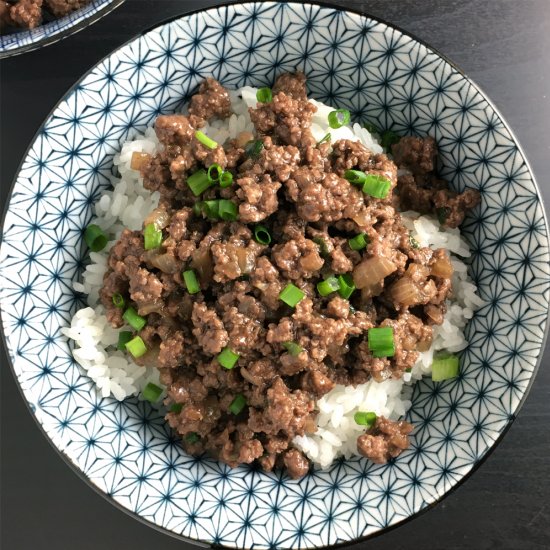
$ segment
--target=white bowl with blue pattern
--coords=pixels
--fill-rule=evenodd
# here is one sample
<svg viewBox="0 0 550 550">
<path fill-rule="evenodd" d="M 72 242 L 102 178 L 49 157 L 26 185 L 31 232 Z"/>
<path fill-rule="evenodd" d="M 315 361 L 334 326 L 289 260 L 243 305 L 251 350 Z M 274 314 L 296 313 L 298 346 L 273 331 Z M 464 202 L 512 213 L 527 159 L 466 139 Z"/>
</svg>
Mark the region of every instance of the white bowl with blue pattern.
<svg viewBox="0 0 550 550">
<path fill-rule="evenodd" d="M 0 35 L 0 59 L 37 49 L 58 41 L 87 27 L 111 11 L 124 2 L 124 0 L 93 0 L 82 8 L 71 13 L 66 16 L 46 21 L 41 25 L 33 29 L 19 30 L 8 34 Z"/>
<path fill-rule="evenodd" d="M 3 331 L 14 372 L 35 419 L 69 464 L 94 487 L 122 509 L 181 538 L 235 548 L 312 548 L 353 541 L 379 533 L 405 520 L 438 501 L 478 466 L 511 424 L 534 379 L 546 333 L 550 278 L 547 227 L 540 195 L 524 155 L 500 114 L 470 80 L 433 50 L 397 29 L 359 14 L 318 5 L 265 3 L 226 6 L 191 14 L 158 27 L 117 50 L 86 75 L 53 111 L 28 151 L 14 185 L 3 226 L 0 281 Z M 121 403 L 101 397 L 71 357 L 71 348 L 60 332 L 83 301 L 71 290 L 86 257 L 81 232 L 91 219 L 91 206 L 109 184 L 114 155 L 127 137 L 151 124 L 159 113 L 174 113 L 195 90 L 202 78 L 212 75 L 229 87 L 269 85 L 280 72 L 298 69 L 306 72 L 312 97 L 352 111 L 355 117 L 401 133 L 433 134 L 441 149 L 441 172 L 459 192 L 467 186 L 481 190 L 482 202 L 467 218 L 462 229 L 472 248 L 471 273 L 486 304 L 475 314 L 466 331 L 470 347 L 463 353 L 461 374 L 457 379 L 435 384 L 425 379 L 416 385 L 409 419 L 415 426 L 411 448 L 387 465 L 375 465 L 363 459 L 338 460 L 329 471 L 316 470 L 301 480 L 291 480 L 280 472 L 268 474 L 249 467 L 231 469 L 213 460 L 187 457 L 157 411 L 133 398 Z"/>
</svg>

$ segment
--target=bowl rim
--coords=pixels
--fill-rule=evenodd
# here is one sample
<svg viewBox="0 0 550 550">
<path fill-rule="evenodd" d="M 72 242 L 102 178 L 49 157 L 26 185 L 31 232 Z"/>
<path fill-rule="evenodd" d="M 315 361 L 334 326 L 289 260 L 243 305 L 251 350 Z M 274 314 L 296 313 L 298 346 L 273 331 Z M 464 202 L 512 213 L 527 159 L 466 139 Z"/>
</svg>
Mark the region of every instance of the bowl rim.
<svg viewBox="0 0 550 550">
<path fill-rule="evenodd" d="M 379 17 L 370 15 L 367 11 L 356 8 L 347 8 L 325 0 L 310 0 L 285 2 L 281 0 L 268 0 L 272 2 L 314 6 L 366 17 L 389 28 L 397 31 L 417 42 L 442 59 L 460 74 L 481 96 L 498 116 L 514 142 L 525 163 L 527 171 L 534 185 L 542 210 L 542 216 L 547 236 L 550 245 L 548 218 L 543 197 L 528 159 L 517 137 L 497 107 L 480 86 L 474 81 L 452 60 L 422 39 L 397 25 Z M 515 412 L 509 416 L 506 424 L 494 442 L 468 472 L 455 483 L 450 489 L 420 510 L 393 524 L 384 527 L 373 533 L 351 540 L 313 548 L 317 550 L 349 547 L 383 535 L 419 517 L 438 505 L 467 481 L 485 462 L 500 444 L 519 414 L 532 388 L 542 362 L 550 330 L 550 323 L 546 323 L 538 357 L 528 384 L 518 404 Z M 97 486 L 78 468 L 62 450 L 57 447 L 35 415 L 21 387 L 8 349 L 1 308 L 0 309 L 0 336 L 9 367 L 23 401 L 39 430 L 51 446 L 75 475 L 97 494 L 126 515 L 167 536 L 200 548 L 226 548 L 230 550 L 236 550 L 236 547 L 213 544 L 181 535 L 156 524 L 120 504 Z M 45 123 L 68 95 L 72 93 L 91 72 L 115 53 L 140 37 L 179 19 L 211 10 L 234 6 L 244 6 L 258 4 L 260 0 L 247 0 L 243 2 L 236 0 L 227 0 L 207 7 L 182 12 L 159 21 L 137 33 L 100 59 L 72 84 L 55 104 L 33 136 L 18 166 L 9 188 L 7 198 L 0 219 L 0 247 L 3 241 L 3 229 L 11 197 L 23 165 L 33 145 L 40 134 Z M 115 0 L 106 7 L 113 9 L 122 4 L 125 0 Z M 549 300 L 546 321 L 550 315 L 550 302 Z M 107 10 L 91 22 L 95 21 L 111 10 Z M 73 31 L 78 33 L 85 25 Z"/>
<path fill-rule="evenodd" d="M 4 49 L 0 43 L 0 60 L 5 59 L 33 51 L 60 41 L 86 28 L 99 20 L 105 16 L 125 2 L 125 0 L 108 0 L 106 4 L 101 7 L 95 12 L 79 20 L 52 34 L 30 42 L 24 45 L 8 49 Z M 29 30 L 24 30 L 21 32 L 29 32 Z M 72 87 L 66 92 L 70 93 Z"/>
</svg>

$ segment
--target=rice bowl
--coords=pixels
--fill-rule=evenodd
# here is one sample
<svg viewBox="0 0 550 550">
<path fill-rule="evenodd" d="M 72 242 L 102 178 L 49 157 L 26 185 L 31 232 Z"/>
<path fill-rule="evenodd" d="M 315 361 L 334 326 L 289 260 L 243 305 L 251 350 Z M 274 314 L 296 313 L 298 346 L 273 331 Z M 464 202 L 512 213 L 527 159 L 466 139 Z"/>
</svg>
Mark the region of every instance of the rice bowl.
<svg viewBox="0 0 550 550">
<path fill-rule="evenodd" d="M 66 98 L 47 121 L 22 166 L 6 216 L 1 250 L 3 326 L 13 370 L 37 420 L 68 462 L 89 484 L 129 513 L 186 540 L 201 541 L 235 547 L 317 547 L 370 537 L 411 517 L 443 497 L 481 463 L 514 418 L 532 382 L 545 332 L 547 311 L 548 249 L 545 220 L 534 179 L 513 135 L 497 111 L 472 82 L 434 52 L 400 31 L 358 14 L 311 5 L 269 4 L 232 6 L 192 14 L 147 33 L 95 67 Z M 309 73 L 312 95 L 327 103 L 349 108 L 359 117 L 402 133 L 428 134 L 433 120 L 440 120 L 435 133 L 443 153 L 440 169 L 458 191 L 474 181 L 484 190 L 481 213 L 468 217 L 462 231 L 472 250 L 470 271 L 484 301 L 466 328 L 469 347 L 463 352 L 461 377 L 437 387 L 424 379 L 415 385 L 408 419 L 419 424 L 413 446 L 394 463 L 379 467 L 355 457 L 296 482 L 244 468 L 230 471 L 211 459 L 189 458 L 173 442 L 158 413 L 132 397 L 121 402 L 99 396 L 95 386 L 72 359 L 65 340 L 60 337 L 59 326 L 67 327 L 80 302 L 75 302 L 71 286 L 80 273 L 80 231 L 90 222 L 91 206 L 109 184 L 112 160 L 133 127 L 143 133 L 157 113 L 177 110 L 183 94 L 191 94 L 197 83 L 177 53 L 175 60 L 164 55 L 178 38 L 180 48 L 192 47 L 192 37 L 208 28 L 221 32 L 221 21 L 235 21 L 222 44 L 218 32 L 200 34 L 198 56 L 191 69 L 201 71 L 198 63 L 221 68 L 218 76 L 229 87 L 268 85 L 273 67 L 293 71 L 297 65 Z M 75 187 L 70 225 L 52 223 L 65 206 L 68 179 Z M 278 49 L 259 41 L 260 27 L 252 23 L 252 13 L 270 36 L 281 28 L 285 43 Z M 349 66 L 337 60 L 357 58 L 368 60 L 363 72 L 353 71 L 353 88 L 340 84 L 351 80 Z M 145 96 L 129 101 L 126 91 L 133 88 L 146 71 L 149 87 Z M 337 36 L 336 58 L 325 55 L 330 33 Z M 83 137 L 90 146 L 80 157 L 68 157 Z M 381 77 L 398 64 L 393 80 L 382 90 Z M 467 130 L 466 144 L 454 147 L 458 127 Z M 416 76 L 407 78 L 411 54 L 419 61 Z M 467 152 L 485 150 L 487 165 Z M 83 121 L 76 135 L 68 121 L 75 117 Z M 168 491 L 174 499 L 161 508 L 156 505 Z M 305 65 L 292 52 L 311 51 Z M 233 55 L 242 56 L 238 72 L 228 60 Z M 242 66 L 257 67 L 257 73 L 243 77 Z M 161 86 L 164 94 L 153 101 L 148 93 Z M 526 280 L 525 293 L 517 297 L 517 281 Z M 250 53 L 242 42 L 255 41 L 259 48 Z M 117 119 L 103 110 L 108 97 Z M 443 84 L 444 91 L 438 104 L 431 100 Z M 30 283 L 35 302 L 23 297 Z M 233 506 L 222 509 L 217 505 L 229 498 Z M 155 51 L 159 55 L 142 59 L 143 51 Z M 280 25 L 283 21 L 294 20 L 292 30 Z M 99 142 L 97 123 L 106 124 Z M 26 262 L 27 255 L 33 255 L 41 265 Z M 40 201 L 35 196 L 37 187 L 46 194 Z M 269 512 L 274 505 L 281 511 L 276 518 Z M 415 99 L 403 108 L 403 96 Z M 522 326 L 511 323 L 522 316 Z M 94 440 L 93 452 L 84 452 Z M 313 18 L 312 30 L 304 23 Z M 506 238 L 504 249 L 497 243 Z M 528 319 L 521 315 L 529 307 Z M 36 171 L 39 162 L 46 170 Z"/>
<path fill-rule="evenodd" d="M 338 385 L 316 402 L 317 425 L 315 434 L 296 435 L 292 443 L 312 461 L 323 469 L 329 467 L 338 456 L 350 457 L 358 453 L 356 439 L 365 429 L 354 421 L 354 415 L 360 411 L 370 411 L 394 421 L 404 417 L 411 405 L 412 383 L 431 374 L 434 352 L 460 353 L 468 344 L 462 331 L 476 309 L 483 304 L 475 292 L 475 287 L 467 273 L 467 267 L 460 258 L 467 258 L 470 254 L 468 245 L 461 237 L 458 229 L 441 227 L 436 218 L 410 211 L 403 213 L 404 224 L 421 247 L 443 248 L 452 254 L 453 276 L 453 294 L 448 302 L 444 322 L 434 328 L 434 339 L 429 349 L 420 353 L 412 369 L 398 379 L 383 381 L 372 380 L 355 386 Z M 111 327 L 99 297 L 108 265 L 108 253 L 125 228 L 134 231 L 141 230 L 144 221 L 158 206 L 160 195 L 144 188 L 142 174 L 131 166 L 134 155 L 153 155 L 163 149 L 153 128 L 149 127 L 144 134 L 126 142 L 113 160 L 121 178 L 113 178 L 113 189 L 104 193 L 94 207 L 96 216 L 92 219 L 111 239 L 102 252 L 90 252 L 90 262 L 85 269 L 82 282 L 73 285 L 76 291 L 87 295 L 88 307 L 75 312 L 70 328 L 62 329 L 64 335 L 75 341 L 74 357 L 95 383 L 103 398 L 111 396 L 120 401 L 132 395 L 141 396 L 147 386 L 151 383 L 163 390 L 154 403 L 160 407 L 167 392 L 159 379 L 159 371 L 153 366 L 136 365 L 130 354 L 117 350 L 118 331 Z M 248 110 L 257 106 L 258 88 L 246 87 L 230 92 L 231 114 L 226 120 L 216 118 L 208 121 L 202 131 L 218 144 L 226 144 L 244 132 L 257 135 Z M 333 108 L 310 98 L 317 110 L 312 117 L 311 132 L 317 142 L 330 133 L 332 142 L 347 140 L 358 142 L 374 153 L 382 153 L 383 149 L 374 135 L 357 123 L 334 129 L 329 126 L 328 119 Z M 129 325 L 123 325 L 121 331 L 133 330 Z"/>
</svg>

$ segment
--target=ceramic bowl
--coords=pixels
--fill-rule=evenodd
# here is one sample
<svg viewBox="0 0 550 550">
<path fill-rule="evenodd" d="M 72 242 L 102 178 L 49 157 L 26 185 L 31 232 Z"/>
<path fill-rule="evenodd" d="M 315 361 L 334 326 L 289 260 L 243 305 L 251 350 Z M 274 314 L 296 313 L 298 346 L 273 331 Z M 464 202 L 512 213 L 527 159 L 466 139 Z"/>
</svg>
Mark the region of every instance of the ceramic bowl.
<svg viewBox="0 0 550 550">
<path fill-rule="evenodd" d="M 1 252 L 1 304 L 4 335 L 14 373 L 36 421 L 69 464 L 109 500 L 131 514 L 180 538 L 234 548 L 313 548 L 353 541 L 379 533 L 409 518 L 442 498 L 477 466 L 510 426 L 532 383 L 545 337 L 548 308 L 549 258 L 547 230 L 541 198 L 524 155 L 506 123 L 484 94 L 457 68 L 421 42 L 392 26 L 353 12 L 311 4 L 261 2 L 229 5 L 187 15 L 162 25 L 133 40 L 99 63 L 61 100 L 32 143 L 16 178 L 4 222 Z M 315 470 L 297 482 L 279 472 L 268 474 L 249 467 L 230 468 L 212 459 L 187 457 L 157 411 L 137 400 L 102 399 L 71 357 L 71 347 L 60 331 L 83 301 L 72 289 L 86 259 L 81 234 L 91 218 L 91 206 L 109 184 L 115 154 L 124 140 L 151 124 L 159 113 L 177 112 L 205 76 L 212 75 L 229 87 L 270 85 L 278 73 L 298 69 L 307 73 L 311 97 L 351 111 L 354 117 L 403 134 L 433 135 L 441 149 L 441 173 L 458 192 L 469 186 L 480 190 L 483 202 L 467 218 L 461 230 L 472 247 L 471 274 L 485 303 L 467 326 L 468 349 L 463 353 L 460 377 L 439 384 L 426 379 L 416 385 L 408 419 L 416 426 L 410 448 L 387 465 L 377 465 L 360 458 L 338 461 L 327 471 Z"/>
<path fill-rule="evenodd" d="M 123 2 L 125 0 L 92 0 L 88 5 L 66 16 L 46 22 L 35 29 L 15 32 L 0 36 L 0 59 L 37 49 L 60 40 L 85 28 L 101 18 Z"/>
</svg>

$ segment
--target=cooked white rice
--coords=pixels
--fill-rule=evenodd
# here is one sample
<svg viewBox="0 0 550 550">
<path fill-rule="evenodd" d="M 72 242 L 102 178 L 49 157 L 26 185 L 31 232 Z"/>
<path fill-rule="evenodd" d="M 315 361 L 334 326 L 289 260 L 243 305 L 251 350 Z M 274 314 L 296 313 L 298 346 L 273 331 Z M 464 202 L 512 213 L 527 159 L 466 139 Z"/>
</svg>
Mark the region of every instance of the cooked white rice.
<svg viewBox="0 0 550 550">
<path fill-rule="evenodd" d="M 100 226 L 111 238 L 107 247 L 99 253 L 90 253 L 90 261 L 83 274 L 82 282 L 74 282 L 74 289 L 87 295 L 88 307 L 75 312 L 70 328 L 62 328 L 63 335 L 75 342 L 74 357 L 95 384 L 99 393 L 104 397 L 111 396 L 120 401 L 132 395 L 138 395 L 149 382 L 160 385 L 158 369 L 151 367 L 140 367 L 126 354 L 115 349 L 119 333 L 108 324 L 104 309 L 99 300 L 99 294 L 107 264 L 108 252 L 124 228 L 135 230 L 141 229 L 143 220 L 158 205 L 159 195 L 144 189 L 139 172 L 130 168 L 132 154 L 137 151 L 154 154 L 160 146 L 154 130 L 150 128 L 124 143 L 114 162 L 121 177 L 112 179 L 113 189 L 105 192 L 95 206 L 93 222 Z M 372 381 L 355 387 L 337 386 L 316 403 L 319 411 L 317 432 L 313 435 L 296 437 L 293 443 L 314 462 L 324 468 L 330 465 L 336 456 L 357 454 L 356 437 L 364 430 L 352 420 L 356 411 L 371 411 L 394 420 L 403 416 L 409 408 L 413 382 L 430 373 L 434 351 L 444 350 L 458 352 L 466 347 L 463 329 L 475 310 L 482 303 L 467 273 L 467 267 L 458 257 L 469 257 L 469 250 L 458 229 L 442 229 L 434 218 L 407 211 L 404 215 L 404 223 L 421 245 L 447 249 L 451 253 L 454 270 L 453 283 L 453 295 L 443 325 L 434 329 L 434 340 L 431 349 L 421 354 L 411 373 L 406 373 L 404 379 L 381 382 Z M 237 91 L 230 91 L 233 113 L 229 119 L 211 121 L 203 131 L 220 144 L 234 138 L 242 131 L 255 132 L 247 109 L 256 105 L 256 88 L 245 87 Z M 332 140 L 345 139 L 359 141 L 374 152 L 384 151 L 373 135 L 359 125 L 347 126 L 335 130 L 328 127 L 327 116 L 333 108 L 313 100 L 309 100 L 319 108 L 312 120 L 312 134 L 319 141 L 330 131 Z"/>
</svg>

